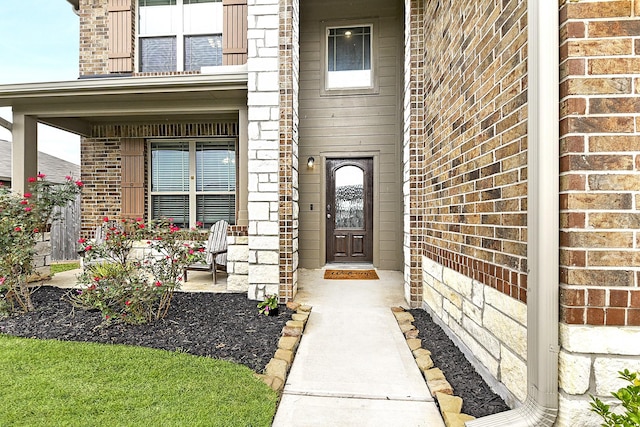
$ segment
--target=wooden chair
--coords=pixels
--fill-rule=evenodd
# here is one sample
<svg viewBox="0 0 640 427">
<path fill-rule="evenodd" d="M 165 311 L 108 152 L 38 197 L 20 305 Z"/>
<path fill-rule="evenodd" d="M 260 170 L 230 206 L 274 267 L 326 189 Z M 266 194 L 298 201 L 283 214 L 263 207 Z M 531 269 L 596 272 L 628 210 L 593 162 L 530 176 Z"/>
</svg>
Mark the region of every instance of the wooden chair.
<svg viewBox="0 0 640 427">
<path fill-rule="evenodd" d="M 205 248 L 206 258 L 204 262 L 195 263 L 188 266 L 183 270 L 184 282 L 187 282 L 187 270 L 210 271 L 213 273 L 213 283 L 216 284 L 216 273 L 219 269 L 226 271 L 227 255 L 227 234 L 229 225 L 225 220 L 221 220 L 212 225 L 209 234 L 208 240 Z"/>
</svg>

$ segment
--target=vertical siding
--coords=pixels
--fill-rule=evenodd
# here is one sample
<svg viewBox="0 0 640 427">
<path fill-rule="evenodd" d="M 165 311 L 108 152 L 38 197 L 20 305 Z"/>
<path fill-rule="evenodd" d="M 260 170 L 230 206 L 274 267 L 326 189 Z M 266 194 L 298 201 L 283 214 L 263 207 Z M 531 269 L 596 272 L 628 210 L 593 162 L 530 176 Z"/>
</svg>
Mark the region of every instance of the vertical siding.
<svg viewBox="0 0 640 427">
<path fill-rule="evenodd" d="M 324 258 L 324 220 L 323 197 L 325 190 L 322 178 L 322 166 L 318 160 L 314 170 L 307 169 L 306 160 L 310 155 L 319 160 L 322 154 L 331 153 L 332 157 L 352 157 L 360 153 L 377 156 L 374 189 L 376 203 L 374 221 L 374 248 L 376 267 L 400 270 L 402 266 L 402 241 L 401 132 L 400 89 L 402 85 L 402 46 L 403 38 L 402 5 L 396 2 L 380 1 L 369 2 L 359 1 L 346 4 L 342 2 L 311 0 L 301 4 L 300 123 L 300 266 L 308 268 L 319 267 Z M 377 52 L 379 93 L 359 95 L 321 95 L 321 80 L 324 76 L 321 67 L 321 50 L 323 22 L 347 18 L 357 20 L 360 16 L 377 17 L 373 23 L 378 34 L 374 56 Z M 373 22 L 370 18 L 362 18 L 362 24 Z"/>
<path fill-rule="evenodd" d="M 110 73 L 125 72 L 133 72 L 132 46 L 133 42 L 132 23 L 132 4 L 131 0 L 109 0 L 108 8 L 109 24 L 108 22 L 109 39 L 108 66 Z"/>
<path fill-rule="evenodd" d="M 247 29 L 248 25 L 247 18 L 247 0 L 223 0 L 223 65 L 241 65 L 247 63 Z"/>
</svg>

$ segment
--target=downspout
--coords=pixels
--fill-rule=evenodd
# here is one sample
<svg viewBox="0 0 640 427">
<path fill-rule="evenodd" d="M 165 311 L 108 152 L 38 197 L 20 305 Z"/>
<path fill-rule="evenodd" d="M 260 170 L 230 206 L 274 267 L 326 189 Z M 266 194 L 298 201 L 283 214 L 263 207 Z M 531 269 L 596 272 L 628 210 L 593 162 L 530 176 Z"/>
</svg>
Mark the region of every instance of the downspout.
<svg viewBox="0 0 640 427">
<path fill-rule="evenodd" d="M 557 0 L 529 0 L 527 5 L 528 21 L 528 190 L 528 269 L 527 322 L 527 397 L 522 406 L 512 410 L 466 422 L 466 427 L 495 427 L 499 426 L 524 427 L 553 426 L 558 413 L 559 283 L 559 110 L 559 13 Z"/>
</svg>

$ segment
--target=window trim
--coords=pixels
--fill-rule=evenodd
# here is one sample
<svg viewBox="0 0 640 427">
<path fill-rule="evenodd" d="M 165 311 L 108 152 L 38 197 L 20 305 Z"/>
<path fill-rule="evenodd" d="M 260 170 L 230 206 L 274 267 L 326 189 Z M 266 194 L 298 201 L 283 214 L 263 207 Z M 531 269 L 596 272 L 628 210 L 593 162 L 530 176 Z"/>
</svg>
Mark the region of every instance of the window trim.
<svg viewBox="0 0 640 427">
<path fill-rule="evenodd" d="M 141 71 L 141 39 L 146 39 L 164 37 L 171 37 L 175 39 L 176 51 L 176 57 L 175 70 L 162 72 L 163 73 L 180 73 L 185 72 L 185 40 L 187 36 L 217 36 L 224 37 L 222 33 L 216 33 L 212 31 L 198 32 L 186 32 L 184 26 L 184 6 L 188 5 L 187 0 L 177 0 L 175 5 L 158 6 L 161 7 L 172 7 L 176 8 L 177 16 L 175 20 L 180 23 L 180 27 L 173 33 L 162 33 L 150 35 L 140 34 L 140 8 L 143 7 L 140 0 L 136 0 L 135 39 L 135 69 L 137 73 L 158 73 L 153 71 Z M 223 0 L 215 0 L 211 3 L 220 3 L 224 5 Z M 146 6 L 149 7 L 157 7 L 155 6 Z"/>
<path fill-rule="evenodd" d="M 149 154 L 147 162 L 148 168 L 146 179 L 147 179 L 148 198 L 147 200 L 148 218 L 153 220 L 153 196 L 162 195 L 187 195 L 189 206 L 189 228 L 196 227 L 197 217 L 197 197 L 200 195 L 229 194 L 233 194 L 235 202 L 234 211 L 235 221 L 237 224 L 239 208 L 239 143 L 238 138 L 230 137 L 207 137 L 205 138 L 151 138 L 146 140 L 147 148 Z M 234 147 L 235 159 L 235 188 L 233 192 L 209 191 L 204 191 L 198 192 L 196 189 L 196 151 L 197 143 L 203 142 L 226 142 Z M 189 189 L 187 193 L 174 191 L 166 192 L 158 191 L 152 192 L 153 164 L 153 155 L 152 150 L 153 144 L 173 143 L 189 143 Z"/>
<path fill-rule="evenodd" d="M 326 96 L 355 95 L 379 94 L 378 62 L 378 29 L 379 27 L 377 19 L 368 18 L 364 20 L 350 20 L 322 21 L 320 28 L 320 67 L 321 71 L 320 82 L 320 96 Z M 371 43 L 370 60 L 371 64 L 371 85 L 358 87 L 341 87 L 333 88 L 328 86 L 328 57 L 329 29 L 346 28 L 348 27 L 370 27 L 371 31 L 370 41 Z"/>
</svg>

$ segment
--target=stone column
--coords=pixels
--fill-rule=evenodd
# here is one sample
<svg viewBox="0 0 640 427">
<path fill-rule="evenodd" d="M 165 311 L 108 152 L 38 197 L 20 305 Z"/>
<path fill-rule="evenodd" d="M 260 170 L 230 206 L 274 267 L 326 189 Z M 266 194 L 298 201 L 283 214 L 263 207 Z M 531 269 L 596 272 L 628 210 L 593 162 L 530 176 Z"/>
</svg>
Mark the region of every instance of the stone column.
<svg viewBox="0 0 640 427">
<path fill-rule="evenodd" d="M 248 148 L 248 212 L 249 234 L 248 245 L 249 253 L 248 298 L 253 299 L 263 299 L 265 294 L 274 294 L 279 292 L 279 254 L 280 250 L 279 231 L 279 138 L 279 62 L 278 58 L 279 46 L 279 0 L 248 0 L 248 6 Z"/>
</svg>

